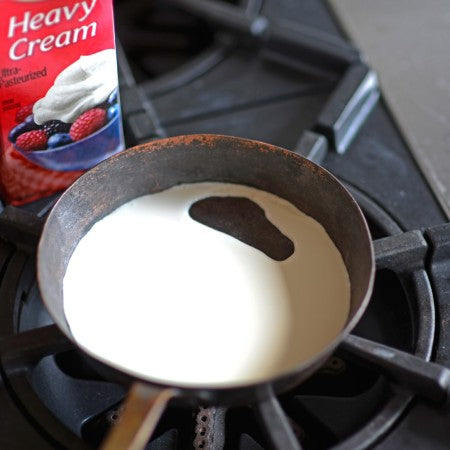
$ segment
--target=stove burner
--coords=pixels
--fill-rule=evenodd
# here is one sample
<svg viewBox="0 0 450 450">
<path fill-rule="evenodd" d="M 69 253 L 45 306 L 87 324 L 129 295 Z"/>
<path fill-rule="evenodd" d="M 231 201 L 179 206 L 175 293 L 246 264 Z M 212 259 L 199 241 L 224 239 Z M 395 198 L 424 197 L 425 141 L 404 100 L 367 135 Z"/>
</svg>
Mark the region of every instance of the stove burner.
<svg viewBox="0 0 450 450">
<path fill-rule="evenodd" d="M 195 449 L 220 449 L 224 447 L 225 433 L 224 425 L 225 423 L 225 408 L 200 408 L 196 416 L 195 437 L 193 445 Z"/>
<path fill-rule="evenodd" d="M 111 383 L 101 377 L 86 364 L 84 355 L 75 350 L 66 350 L 67 342 L 61 339 L 41 303 L 34 276 L 33 257 L 2 244 L 3 255 L 0 316 L 0 334 L 8 338 L 2 347 L 3 373 L 8 391 L 29 421 L 47 440 L 70 448 L 83 442 L 98 446 L 110 425 L 116 421 L 126 387 Z M 344 448 L 366 447 L 387 432 L 398 419 L 412 399 L 412 395 L 398 390 L 374 369 L 365 367 L 340 349 L 319 372 L 300 386 L 272 401 L 279 405 L 281 417 L 287 417 L 290 434 L 301 441 L 304 448 L 327 448 L 332 445 Z M 352 190 L 368 216 L 377 251 L 377 280 L 370 306 L 356 330 L 356 334 L 415 354 L 425 359 L 429 359 L 434 335 L 434 305 L 427 274 L 423 268 L 427 247 L 420 232 L 401 233 L 397 225 L 385 214 L 378 214 L 379 208 L 360 192 Z M 158 448 L 190 448 L 193 442 L 198 448 L 267 448 L 272 437 L 263 433 L 260 421 L 266 424 L 259 404 L 248 408 L 212 409 L 194 411 L 187 408 L 169 407 L 158 426 L 152 442 Z M 341 414 L 344 407 L 348 414 Z"/>
<path fill-rule="evenodd" d="M 251 108 L 277 99 L 290 98 L 329 90 L 331 86 L 336 86 L 312 126 L 313 130 L 303 132 L 292 145 L 309 154 L 323 138 L 338 153 L 345 153 L 379 98 L 378 82 L 375 73 L 362 62 L 357 51 L 344 41 L 317 30 L 287 22 L 272 20 L 261 14 L 263 2 L 255 1 L 242 1 L 239 6 L 217 0 L 171 0 L 172 8 L 174 4 L 186 13 L 216 26 L 212 45 L 208 51 L 199 53 L 197 58 L 162 77 L 136 84 L 132 69 L 124 57 L 119 57 L 119 72 L 122 80 L 121 91 L 125 121 L 125 135 L 128 146 L 169 135 L 167 129 L 194 118 L 227 112 L 231 108 Z M 246 52 L 244 61 L 254 60 L 255 55 L 261 55 L 263 62 L 297 73 L 301 78 L 310 77 L 314 80 L 293 92 L 278 94 L 273 98 L 269 95 L 259 96 L 239 105 L 248 95 L 235 90 L 239 95 L 231 105 L 226 91 L 216 102 L 208 94 L 207 88 L 202 92 L 195 87 L 195 83 L 203 87 L 199 77 L 209 73 L 239 47 L 238 51 Z M 179 107 L 184 104 L 181 98 L 173 99 L 174 104 L 165 106 L 175 117 L 162 118 L 157 115 L 158 97 L 179 87 L 191 85 L 196 92 L 188 97 L 188 103 L 184 109 Z M 141 61 L 144 53 L 139 42 L 127 51 L 132 57 L 134 49 L 139 55 L 131 61 Z M 200 109 L 189 107 L 193 94 L 207 100 L 207 104 L 200 104 Z M 129 40 L 125 30 L 118 25 L 118 36 L 124 43 Z M 241 75 L 238 71 L 224 76 L 238 79 Z M 230 81 L 222 77 L 214 84 Z M 148 46 L 146 37 L 141 37 L 143 43 Z M 196 131 L 191 125 L 189 133 Z M 183 112 L 181 118 L 177 111 Z"/>
<path fill-rule="evenodd" d="M 214 38 L 214 31 L 207 22 L 192 15 L 187 14 L 169 5 L 163 0 L 154 0 L 147 2 L 133 2 L 118 0 L 115 3 L 116 27 L 123 49 L 132 63 L 131 69 L 135 78 L 138 82 L 155 78 L 172 71 L 178 68 L 211 46 Z"/>
</svg>

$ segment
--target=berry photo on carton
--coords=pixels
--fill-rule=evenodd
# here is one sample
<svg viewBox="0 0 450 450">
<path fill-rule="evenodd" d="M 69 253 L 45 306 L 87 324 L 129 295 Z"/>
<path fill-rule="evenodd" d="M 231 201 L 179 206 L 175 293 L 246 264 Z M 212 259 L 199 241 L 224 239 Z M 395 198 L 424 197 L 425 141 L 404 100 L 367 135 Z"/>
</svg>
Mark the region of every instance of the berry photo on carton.
<svg viewBox="0 0 450 450">
<path fill-rule="evenodd" d="M 93 133 L 99 129 L 105 124 L 106 120 L 106 110 L 99 108 L 94 108 L 85 112 L 79 116 L 70 128 L 70 136 L 73 141 L 78 141 L 88 136 Z"/>
<path fill-rule="evenodd" d="M 24 122 L 26 118 L 32 114 L 33 110 L 33 104 L 32 104 L 21 107 L 17 112 L 15 118 L 17 123 L 19 123 Z"/>
<path fill-rule="evenodd" d="M 45 96 L 32 104 L 21 107 L 16 114 L 16 121 L 20 122 L 9 132 L 9 139 L 20 152 L 31 161 L 51 170 L 84 170 L 96 164 L 117 151 L 121 144 L 121 137 L 118 130 L 119 109 L 115 49 L 109 49 L 90 55 L 82 56 L 59 74 Z"/>
<path fill-rule="evenodd" d="M 18 136 L 16 143 L 17 147 L 27 151 L 31 151 L 42 150 L 46 148 L 47 146 L 48 139 L 47 135 L 44 130 L 34 130 L 32 131 L 28 131 Z"/>
</svg>

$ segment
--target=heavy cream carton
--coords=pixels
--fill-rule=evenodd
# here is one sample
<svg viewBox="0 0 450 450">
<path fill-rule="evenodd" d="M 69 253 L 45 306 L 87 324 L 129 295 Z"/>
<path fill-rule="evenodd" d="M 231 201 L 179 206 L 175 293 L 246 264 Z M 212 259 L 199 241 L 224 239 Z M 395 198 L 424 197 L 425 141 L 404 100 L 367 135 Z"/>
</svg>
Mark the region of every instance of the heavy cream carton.
<svg viewBox="0 0 450 450">
<path fill-rule="evenodd" d="M 62 0 L 22 1 L 0 0 L 0 125 L 0 196 L 5 202 L 15 205 L 27 203 L 64 189 L 85 171 L 109 156 L 123 149 L 123 142 L 120 113 L 112 4 L 112 0 L 88 0 L 78 1 Z"/>
</svg>

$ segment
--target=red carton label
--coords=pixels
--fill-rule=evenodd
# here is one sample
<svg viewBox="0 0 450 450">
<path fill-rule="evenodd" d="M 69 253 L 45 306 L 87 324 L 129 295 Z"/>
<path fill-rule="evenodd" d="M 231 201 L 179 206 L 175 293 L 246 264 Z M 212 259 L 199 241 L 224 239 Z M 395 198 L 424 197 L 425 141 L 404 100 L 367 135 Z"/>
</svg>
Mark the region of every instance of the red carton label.
<svg viewBox="0 0 450 450">
<path fill-rule="evenodd" d="M 0 1 L 2 13 L 0 17 L 0 85 L 0 194 L 5 201 L 17 205 L 32 201 L 65 188 L 85 171 L 109 156 L 123 149 L 123 143 L 118 95 L 113 18 L 111 0 L 90 0 Z"/>
</svg>

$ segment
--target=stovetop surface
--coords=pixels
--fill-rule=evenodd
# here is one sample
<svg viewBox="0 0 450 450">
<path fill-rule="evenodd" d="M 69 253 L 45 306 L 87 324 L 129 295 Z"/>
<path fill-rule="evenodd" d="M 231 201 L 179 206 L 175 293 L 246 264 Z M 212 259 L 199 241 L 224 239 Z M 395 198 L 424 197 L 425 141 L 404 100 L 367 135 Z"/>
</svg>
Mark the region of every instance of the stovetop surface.
<svg viewBox="0 0 450 450">
<path fill-rule="evenodd" d="M 117 33 L 124 50 L 119 59 L 125 132 L 128 147 L 155 138 L 180 134 L 207 133 L 227 134 L 264 141 L 294 150 L 305 131 L 317 132 L 317 118 L 342 79 L 342 71 L 326 71 L 298 63 L 302 54 L 279 58 L 277 53 L 185 11 L 156 1 L 152 3 L 116 1 Z M 450 257 L 450 234 L 443 214 L 420 172 L 381 98 L 368 116 L 344 154 L 335 153 L 331 142 L 322 164 L 348 186 L 366 214 L 374 239 L 386 238 L 394 259 L 386 258 L 387 250 L 380 251 L 375 289 L 369 309 L 355 331 L 359 335 L 434 360 L 450 367 L 450 337 L 446 329 L 450 291 L 445 273 Z M 450 440 L 449 414 L 446 409 L 416 398 L 411 401 L 410 392 L 380 376 L 378 371 L 353 362 L 339 351 L 318 373 L 305 383 L 279 398 L 294 431 L 304 448 L 418 448 L 448 448 Z M 116 420 L 117 406 L 123 398 L 126 388 L 104 380 L 92 371 L 78 352 L 72 350 L 43 358 L 30 370 L 23 372 L 4 362 L 0 392 L 0 448 L 84 448 L 98 445 L 108 426 Z M 216 411 L 216 419 L 209 417 L 210 412 L 169 407 L 147 449 L 191 448 L 193 441 L 201 449 L 195 429 L 203 414 L 217 434 L 205 444 L 205 448 L 256 449 L 271 447 L 250 406 Z M 7 233 L 0 242 L 0 334 L 6 337 L 52 324 L 42 305 L 35 279 L 34 247 L 9 238 Z M 228 3 L 249 10 L 275 21 L 288 21 L 331 33 L 344 41 L 325 4 L 316 0 L 289 1 L 266 0 Z M 49 202 L 43 201 L 24 208 L 34 213 L 46 211 Z M 31 337 L 37 340 L 46 337 L 38 332 Z M 0 353 L 9 342 L 4 339 Z"/>
<path fill-rule="evenodd" d="M 190 79 L 191 70 L 185 70 L 187 74 L 179 87 L 174 87 L 173 74 L 165 74 L 155 79 L 146 79 L 140 83 L 151 98 L 161 126 L 167 135 L 202 133 L 226 134 L 264 141 L 290 149 L 294 148 L 302 131 L 311 129 L 320 111 L 335 87 L 342 73 L 334 73 L 319 77 L 314 73 L 300 71 L 274 60 L 266 49 L 257 50 L 253 47 L 238 46 L 223 44 L 219 41 L 195 56 L 199 59 L 206 54 L 203 75 Z M 398 131 L 385 105 L 381 99 L 344 156 L 330 152 L 323 162 L 324 166 L 337 176 L 363 190 L 395 219 L 403 229 L 414 229 L 445 222 L 444 216 Z M 314 0 L 307 0 L 300 2 L 278 1 L 263 1 L 261 13 L 272 19 L 288 20 L 340 36 L 339 31 L 324 3 Z M 145 13 L 146 7 L 140 2 L 134 13 L 138 16 Z M 137 80 L 142 79 L 144 70 L 135 69 Z M 119 21 L 118 30 L 120 38 L 121 29 Z M 209 52 L 216 54 L 213 59 Z"/>
</svg>

